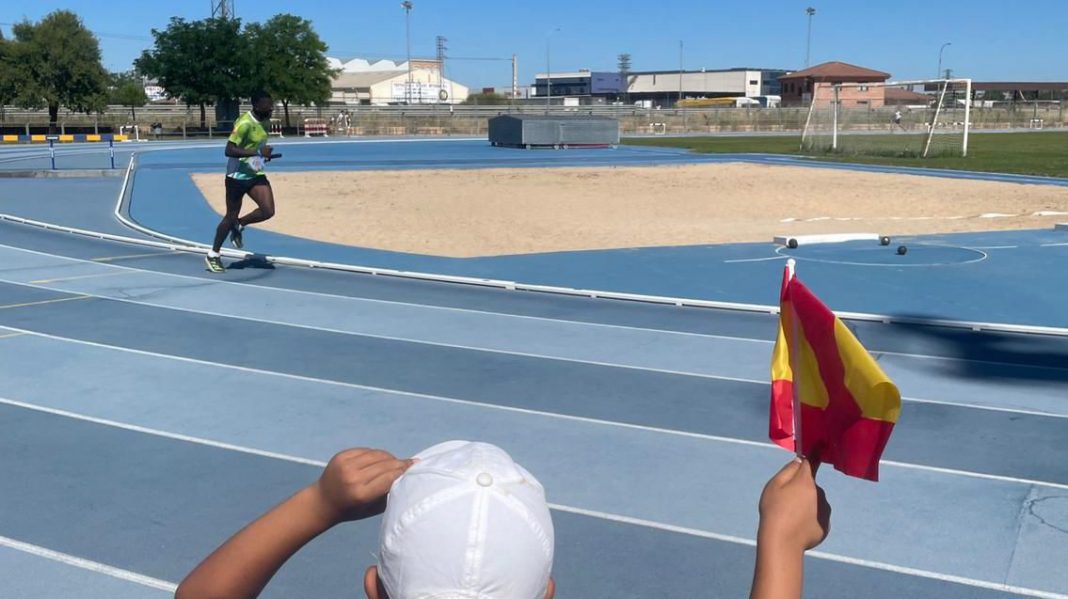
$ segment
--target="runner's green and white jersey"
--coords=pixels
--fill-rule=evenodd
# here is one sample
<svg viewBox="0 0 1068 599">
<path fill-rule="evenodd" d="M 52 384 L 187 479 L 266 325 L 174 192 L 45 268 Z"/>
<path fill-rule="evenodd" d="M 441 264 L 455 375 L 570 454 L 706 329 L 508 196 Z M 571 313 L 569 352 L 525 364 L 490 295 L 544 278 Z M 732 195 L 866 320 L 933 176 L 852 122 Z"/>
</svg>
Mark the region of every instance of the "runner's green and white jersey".
<svg viewBox="0 0 1068 599">
<path fill-rule="evenodd" d="M 240 148 L 248 150 L 258 150 L 267 142 L 268 134 L 263 125 L 250 111 L 239 117 L 235 122 L 229 141 L 233 143 Z M 227 168 L 227 176 L 239 180 L 250 180 L 259 176 L 265 176 L 265 162 L 262 156 L 257 155 L 252 157 L 240 158 L 229 158 Z"/>
</svg>

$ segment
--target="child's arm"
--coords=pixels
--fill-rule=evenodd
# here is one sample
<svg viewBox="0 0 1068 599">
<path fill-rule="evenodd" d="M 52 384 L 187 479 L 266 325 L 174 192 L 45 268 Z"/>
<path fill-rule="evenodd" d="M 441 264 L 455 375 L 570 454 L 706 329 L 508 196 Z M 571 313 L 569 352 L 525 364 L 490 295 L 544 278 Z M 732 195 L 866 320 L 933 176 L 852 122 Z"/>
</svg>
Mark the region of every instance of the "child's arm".
<svg viewBox="0 0 1068 599">
<path fill-rule="evenodd" d="M 757 539 L 757 553 L 751 599 L 780 599 L 801 597 L 803 584 L 803 553 L 818 545 L 829 533 L 830 508 L 821 489 L 816 485 L 814 479 L 816 467 L 807 461 L 794 460 L 781 469 L 765 486 L 759 503 L 760 521 Z"/>
<path fill-rule="evenodd" d="M 329 463 L 318 481 L 301 490 L 238 532 L 199 564 L 180 584 L 175 595 L 176 599 L 249 599 L 257 597 L 279 568 L 306 543 L 338 523 L 349 520 L 356 520 L 381 513 L 384 509 L 386 496 L 392 484 L 411 464 L 411 460 L 399 460 L 385 451 L 365 449 L 350 449 L 337 454 Z"/>
</svg>

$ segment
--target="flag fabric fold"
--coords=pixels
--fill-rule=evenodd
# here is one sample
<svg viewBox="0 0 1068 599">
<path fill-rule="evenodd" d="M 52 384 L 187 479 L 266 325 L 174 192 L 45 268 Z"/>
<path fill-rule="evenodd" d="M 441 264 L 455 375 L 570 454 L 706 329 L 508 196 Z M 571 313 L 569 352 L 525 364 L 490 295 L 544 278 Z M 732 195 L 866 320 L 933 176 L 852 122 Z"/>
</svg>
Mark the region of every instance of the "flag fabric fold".
<svg viewBox="0 0 1068 599">
<path fill-rule="evenodd" d="M 900 413 L 900 392 L 848 328 L 786 267 L 782 284 L 778 334 L 771 361 L 771 395 L 769 435 L 773 442 L 791 451 L 797 451 L 795 440 L 800 437 L 801 454 L 814 461 L 830 464 L 846 475 L 877 481 L 879 461 Z M 795 400 L 800 409 L 800 418 L 795 419 Z"/>
</svg>

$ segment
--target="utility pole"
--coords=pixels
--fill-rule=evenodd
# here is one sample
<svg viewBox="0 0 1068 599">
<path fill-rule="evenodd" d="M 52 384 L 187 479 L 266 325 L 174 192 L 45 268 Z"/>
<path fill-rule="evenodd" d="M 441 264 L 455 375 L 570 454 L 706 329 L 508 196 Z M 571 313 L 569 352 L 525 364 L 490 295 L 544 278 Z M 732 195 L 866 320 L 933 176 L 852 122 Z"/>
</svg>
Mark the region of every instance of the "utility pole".
<svg viewBox="0 0 1068 599">
<path fill-rule="evenodd" d="M 618 55 L 618 60 L 617 64 L 621 82 L 622 90 L 621 99 L 623 103 L 627 103 L 628 97 L 629 75 L 631 70 L 631 55 L 628 53 L 623 53 Z"/>
<path fill-rule="evenodd" d="M 235 17 L 234 6 L 234 0 L 211 0 L 211 14 L 212 18 L 230 19 Z"/>
<path fill-rule="evenodd" d="M 407 64 L 407 81 L 405 91 L 405 105 L 411 104 L 412 68 L 411 57 L 410 34 L 410 14 L 413 7 L 411 0 L 403 0 L 401 5 L 405 12 L 406 38 Z"/>
<path fill-rule="evenodd" d="M 512 102 L 514 103 L 517 98 L 518 94 L 518 68 L 517 55 L 513 53 L 511 58 L 512 70 Z"/>
<path fill-rule="evenodd" d="M 438 35 L 436 38 L 437 58 L 439 65 L 439 84 L 438 101 L 440 104 L 441 98 L 441 90 L 443 90 L 444 75 L 447 46 L 446 47 L 447 40 L 444 36 Z"/>
</svg>

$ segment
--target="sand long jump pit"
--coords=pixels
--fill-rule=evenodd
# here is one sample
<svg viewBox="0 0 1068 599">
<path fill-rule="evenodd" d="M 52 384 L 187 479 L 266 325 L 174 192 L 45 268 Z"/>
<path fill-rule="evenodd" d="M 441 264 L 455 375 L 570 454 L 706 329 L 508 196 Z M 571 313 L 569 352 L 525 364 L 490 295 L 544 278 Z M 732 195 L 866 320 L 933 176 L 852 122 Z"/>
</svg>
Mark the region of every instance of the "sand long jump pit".
<svg viewBox="0 0 1068 599">
<path fill-rule="evenodd" d="M 468 257 L 602 249 L 769 241 L 776 235 L 864 232 L 897 235 L 1049 228 L 1068 214 L 1068 187 L 983 181 L 791 166 L 724 163 L 643 167 L 498 168 L 467 170 L 425 170 L 281 172 L 269 174 L 277 201 L 277 215 L 262 228 L 308 239 L 370 248 L 451 257 Z M 193 174 L 194 181 L 214 210 L 221 213 L 224 207 L 223 177 L 219 174 Z"/>
</svg>

